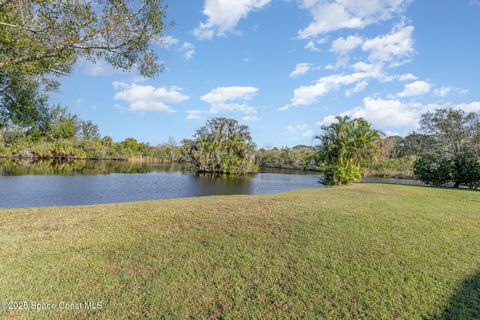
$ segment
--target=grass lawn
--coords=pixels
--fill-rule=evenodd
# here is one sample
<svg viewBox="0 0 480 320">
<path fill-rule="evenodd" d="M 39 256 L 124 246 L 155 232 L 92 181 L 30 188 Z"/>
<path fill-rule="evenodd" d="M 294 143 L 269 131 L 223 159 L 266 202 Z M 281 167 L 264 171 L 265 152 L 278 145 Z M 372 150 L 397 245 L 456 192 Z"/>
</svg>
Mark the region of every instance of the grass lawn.
<svg viewBox="0 0 480 320">
<path fill-rule="evenodd" d="M 57 310 L 37 311 L 30 307 L 8 312 L 0 310 L 0 318 L 24 319 L 112 319 L 253 318 L 274 319 L 297 318 L 360 319 L 480 319 L 480 193 L 463 190 L 452 190 L 413 186 L 360 184 L 346 187 L 302 190 L 278 195 L 250 196 L 220 196 L 91 206 L 32 209 L 0 209 L 0 302 L 20 301 L 57 304 Z M 78 303 L 86 301 L 102 302 L 102 309 L 59 310 L 59 302 Z"/>
</svg>

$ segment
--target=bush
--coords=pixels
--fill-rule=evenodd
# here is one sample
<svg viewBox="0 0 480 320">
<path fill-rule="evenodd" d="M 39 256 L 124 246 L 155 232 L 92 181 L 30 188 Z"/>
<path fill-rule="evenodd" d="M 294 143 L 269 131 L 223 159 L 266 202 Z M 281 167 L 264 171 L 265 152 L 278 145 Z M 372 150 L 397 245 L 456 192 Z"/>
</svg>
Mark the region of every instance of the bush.
<svg viewBox="0 0 480 320">
<path fill-rule="evenodd" d="M 452 180 L 451 173 L 451 163 L 449 159 L 441 155 L 437 154 L 429 154 L 419 158 L 415 161 L 413 170 L 416 178 L 424 183 L 433 185 L 440 186 L 444 185 Z"/>
<path fill-rule="evenodd" d="M 362 175 L 362 171 L 360 166 L 351 164 L 347 164 L 345 165 L 335 165 L 335 167 L 327 168 L 325 172 L 321 183 L 327 186 L 334 185 L 339 185 L 351 183 L 356 183 L 361 181 Z"/>
</svg>

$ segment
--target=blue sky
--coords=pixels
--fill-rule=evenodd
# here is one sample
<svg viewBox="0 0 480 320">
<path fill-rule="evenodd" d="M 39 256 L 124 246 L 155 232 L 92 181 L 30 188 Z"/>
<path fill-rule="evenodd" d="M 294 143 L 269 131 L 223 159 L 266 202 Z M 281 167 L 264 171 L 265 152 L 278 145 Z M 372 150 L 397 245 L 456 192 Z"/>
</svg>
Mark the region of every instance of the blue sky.
<svg viewBox="0 0 480 320">
<path fill-rule="evenodd" d="M 71 77 L 61 78 L 61 87 L 51 100 L 67 105 L 71 111 L 98 124 L 102 134 L 112 136 L 116 141 L 131 137 L 153 144 L 165 142 L 172 136 L 178 141 L 189 136 L 210 117 L 221 116 L 234 118 L 248 125 L 258 146 L 292 146 L 298 144 L 313 144 L 312 135 L 320 133 L 320 125 L 329 123 L 338 114 L 365 118 L 388 134 L 404 135 L 416 129 L 421 114 L 432 109 L 449 107 L 480 112 L 480 0 L 234 0 L 166 1 L 168 20 L 175 22 L 153 46 L 166 67 L 166 71 L 153 79 L 144 79 L 134 72 L 122 73 L 103 63 L 92 64 L 80 61 Z"/>
</svg>

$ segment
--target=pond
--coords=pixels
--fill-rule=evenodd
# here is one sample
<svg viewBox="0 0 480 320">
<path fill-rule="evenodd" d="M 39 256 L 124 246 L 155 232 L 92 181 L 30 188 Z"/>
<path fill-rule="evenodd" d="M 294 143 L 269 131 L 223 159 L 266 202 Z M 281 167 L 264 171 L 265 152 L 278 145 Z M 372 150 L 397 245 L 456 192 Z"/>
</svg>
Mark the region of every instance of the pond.
<svg viewBox="0 0 480 320">
<path fill-rule="evenodd" d="M 0 208 L 60 206 L 67 205 L 81 205 L 175 198 L 214 195 L 279 193 L 304 188 L 319 188 L 323 186 L 318 182 L 321 173 L 274 169 L 265 169 L 257 174 L 239 177 L 229 176 L 194 175 L 186 165 L 178 165 L 135 163 L 123 161 L 90 161 L 56 162 L 51 161 L 34 163 L 6 160 L 0 160 Z"/>
</svg>

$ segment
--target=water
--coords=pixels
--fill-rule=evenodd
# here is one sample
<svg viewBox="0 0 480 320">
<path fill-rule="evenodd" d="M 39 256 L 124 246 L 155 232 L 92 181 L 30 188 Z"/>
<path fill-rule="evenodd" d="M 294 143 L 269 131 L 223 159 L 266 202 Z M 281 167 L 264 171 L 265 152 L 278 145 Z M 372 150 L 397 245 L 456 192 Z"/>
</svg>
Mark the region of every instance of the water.
<svg viewBox="0 0 480 320">
<path fill-rule="evenodd" d="M 0 160 L 0 207 L 6 208 L 23 207 L 36 207 L 109 203 L 213 195 L 246 194 L 262 194 L 286 192 L 297 189 L 323 187 L 318 181 L 321 174 L 289 170 L 264 170 L 258 174 L 238 177 L 228 176 L 195 175 L 185 165 L 140 164 L 118 161 L 100 161 L 50 162 L 31 163 L 6 160 Z"/>
</svg>

